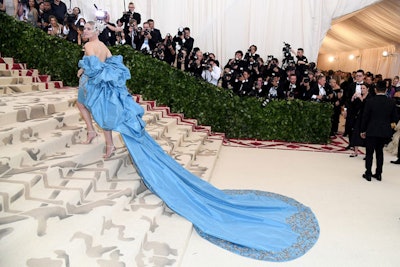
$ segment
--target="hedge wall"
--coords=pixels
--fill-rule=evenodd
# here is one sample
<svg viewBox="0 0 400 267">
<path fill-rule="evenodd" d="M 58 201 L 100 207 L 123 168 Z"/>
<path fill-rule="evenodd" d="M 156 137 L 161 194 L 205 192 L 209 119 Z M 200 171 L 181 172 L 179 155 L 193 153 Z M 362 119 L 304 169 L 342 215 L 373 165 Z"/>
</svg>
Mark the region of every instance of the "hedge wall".
<svg viewBox="0 0 400 267">
<path fill-rule="evenodd" d="M 328 143 L 331 123 L 332 108 L 330 104 L 311 102 L 298 100 L 280 101 L 272 101 L 266 107 L 262 107 L 258 99 L 251 97 L 239 97 L 224 89 L 213 86 L 197 79 L 186 73 L 171 67 L 162 62 L 140 53 L 127 46 L 110 47 L 113 54 L 121 54 L 124 58 L 124 62 L 131 71 L 132 79 L 127 82 L 127 86 L 133 94 L 141 94 L 146 100 L 157 100 L 157 105 L 168 105 L 174 113 L 184 113 L 186 118 L 194 118 L 198 120 L 199 124 L 211 126 L 214 132 L 224 132 L 228 138 L 244 138 L 264 140 L 276 140 L 313 143 Z M 53 80 L 62 80 L 66 85 L 75 86 L 79 83 L 76 75 L 78 62 L 82 55 L 81 48 L 77 45 L 56 37 L 49 36 L 44 32 L 25 23 L 17 21 L 4 13 L 0 13 L 0 51 L 2 56 L 15 58 L 18 62 L 27 63 L 28 67 L 38 69 L 40 73 L 51 75 Z"/>
</svg>

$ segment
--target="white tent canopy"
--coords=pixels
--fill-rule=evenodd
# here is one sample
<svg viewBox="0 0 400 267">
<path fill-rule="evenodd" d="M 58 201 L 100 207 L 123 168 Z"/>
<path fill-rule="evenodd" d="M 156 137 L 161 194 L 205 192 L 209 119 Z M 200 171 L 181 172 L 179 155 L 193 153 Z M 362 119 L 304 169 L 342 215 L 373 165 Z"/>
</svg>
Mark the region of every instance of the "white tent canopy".
<svg viewBox="0 0 400 267">
<path fill-rule="evenodd" d="M 156 27 L 160 29 L 163 35 L 167 33 L 175 34 L 180 26 L 188 26 L 195 41 L 194 46 L 199 48 L 204 52 L 214 52 L 223 65 L 234 55 L 235 50 L 246 51 L 250 45 L 254 44 L 258 46 L 258 53 L 264 58 L 271 54 L 281 59 L 283 42 L 291 44 L 294 49 L 302 46 L 309 61 L 317 61 L 319 52 L 326 57 L 334 51 L 336 57 L 340 52 L 381 47 L 387 47 L 396 50 L 392 42 L 399 24 L 394 22 L 394 17 L 398 19 L 398 0 L 385 0 L 380 2 L 376 0 L 332 0 L 328 1 L 316 0 L 270 0 L 266 1 L 256 0 L 241 1 L 237 0 L 135 0 L 136 12 L 140 13 L 143 21 L 149 19 L 154 19 Z M 84 0 L 66 1 L 67 6 L 79 6 L 85 18 L 94 19 L 95 10 L 94 3 L 100 9 L 108 11 L 111 16 L 111 21 L 115 22 L 120 17 L 130 1 Z M 388 3 L 382 8 L 373 9 L 360 19 L 356 12 L 377 3 Z M 379 20 L 383 25 L 382 31 L 371 31 L 358 22 L 373 24 Z M 332 65 L 324 66 L 320 61 L 322 69 L 336 67 L 350 71 L 355 69 L 347 69 L 341 65 Z M 355 31 L 361 32 L 367 36 L 361 39 L 356 39 Z M 391 75 L 399 70 L 392 70 L 386 69 L 386 73 Z M 326 42 L 322 42 L 331 27 Z M 350 67 L 362 67 L 362 63 Z M 351 38 L 344 38 L 342 34 L 345 34 Z M 372 72 L 378 69 L 373 67 Z M 397 12 L 396 14 L 385 12 Z"/>
<path fill-rule="evenodd" d="M 341 69 L 346 71 L 350 71 L 359 68 L 371 71 L 376 74 L 379 73 L 386 77 L 391 78 L 395 75 L 399 75 L 400 59 L 399 49 L 400 45 L 400 0 L 384 0 L 375 4 L 339 18 L 333 20 L 331 29 L 328 32 L 321 46 L 318 64 L 322 69 Z M 387 57 L 381 56 L 385 50 L 387 53 Z"/>
</svg>

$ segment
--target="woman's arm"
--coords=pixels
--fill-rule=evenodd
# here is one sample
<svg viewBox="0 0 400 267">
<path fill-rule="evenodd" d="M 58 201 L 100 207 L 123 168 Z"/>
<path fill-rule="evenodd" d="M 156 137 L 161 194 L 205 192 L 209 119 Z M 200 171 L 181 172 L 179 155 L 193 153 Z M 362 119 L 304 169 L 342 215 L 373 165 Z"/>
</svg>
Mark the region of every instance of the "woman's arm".
<svg viewBox="0 0 400 267">
<path fill-rule="evenodd" d="M 17 17 L 18 5 L 18 0 L 13 0 L 14 8 L 14 17 Z"/>
</svg>

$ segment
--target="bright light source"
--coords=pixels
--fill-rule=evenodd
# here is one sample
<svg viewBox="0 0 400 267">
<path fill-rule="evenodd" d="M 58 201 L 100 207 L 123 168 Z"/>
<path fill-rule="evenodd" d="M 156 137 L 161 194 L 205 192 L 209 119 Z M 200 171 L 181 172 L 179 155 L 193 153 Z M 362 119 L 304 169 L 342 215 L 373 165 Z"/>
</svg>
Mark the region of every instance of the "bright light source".
<svg viewBox="0 0 400 267">
<path fill-rule="evenodd" d="M 356 57 L 352 54 L 350 54 L 349 57 L 350 60 L 352 60 Z"/>
<path fill-rule="evenodd" d="M 383 57 L 387 57 L 389 55 L 388 51 L 383 51 L 382 55 Z"/>
<path fill-rule="evenodd" d="M 332 56 L 331 55 L 328 59 L 329 62 L 331 62 L 335 61 L 335 58 Z"/>
</svg>

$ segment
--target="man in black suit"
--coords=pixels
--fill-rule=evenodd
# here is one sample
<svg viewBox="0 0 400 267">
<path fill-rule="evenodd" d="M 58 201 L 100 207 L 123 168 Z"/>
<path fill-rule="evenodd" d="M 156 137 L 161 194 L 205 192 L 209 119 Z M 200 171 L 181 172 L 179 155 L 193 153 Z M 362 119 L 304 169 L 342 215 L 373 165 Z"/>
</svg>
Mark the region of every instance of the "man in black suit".
<svg viewBox="0 0 400 267">
<path fill-rule="evenodd" d="M 360 69 L 356 71 L 355 76 L 355 81 L 350 84 L 348 88 L 345 89 L 343 97 L 344 97 L 344 102 L 346 110 L 346 114 L 345 131 L 344 136 L 348 135 L 350 140 L 352 135 L 356 116 L 359 110 L 359 105 L 358 107 L 357 102 L 352 101 L 356 95 L 361 95 L 361 86 L 364 82 L 365 75 L 364 70 Z M 350 149 L 352 147 L 348 146 L 347 145 L 346 149 Z"/>
<path fill-rule="evenodd" d="M 192 52 L 194 43 L 194 37 L 193 39 L 190 35 L 190 28 L 188 27 L 184 27 L 186 28 L 179 28 L 178 30 L 178 34 L 173 38 L 174 42 L 178 43 L 178 44 L 181 48 L 185 48 L 189 55 Z"/>
<path fill-rule="evenodd" d="M 155 28 L 154 25 L 154 20 L 152 19 L 148 19 L 149 26 L 150 28 L 150 32 L 152 36 L 153 41 L 156 43 L 162 42 L 163 41 L 162 36 L 160 30 Z"/>
<path fill-rule="evenodd" d="M 375 178 L 380 182 L 382 178 L 382 168 L 384 159 L 383 154 L 383 146 L 388 143 L 393 134 L 392 123 L 397 123 L 397 115 L 395 103 L 385 95 L 386 91 L 386 87 L 385 82 L 380 82 L 376 84 L 376 95 L 365 103 L 365 106 L 362 118 L 361 131 L 360 132 L 361 137 L 366 139 L 366 159 L 365 166 L 366 170 L 362 177 L 371 182 L 371 177 Z M 374 150 L 376 154 L 376 170 L 375 175 L 371 172 Z"/>
<path fill-rule="evenodd" d="M 124 23 L 124 32 L 126 36 L 127 34 L 128 36 L 130 23 L 133 19 L 136 20 L 137 25 L 139 25 L 141 22 L 141 17 L 140 13 L 134 12 L 135 8 L 135 6 L 133 2 L 128 3 L 128 7 L 129 11 L 123 13 L 123 15 L 120 19 L 120 21 Z"/>
</svg>

